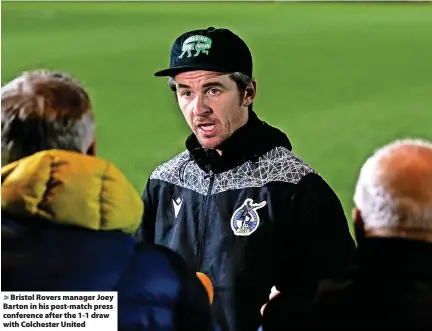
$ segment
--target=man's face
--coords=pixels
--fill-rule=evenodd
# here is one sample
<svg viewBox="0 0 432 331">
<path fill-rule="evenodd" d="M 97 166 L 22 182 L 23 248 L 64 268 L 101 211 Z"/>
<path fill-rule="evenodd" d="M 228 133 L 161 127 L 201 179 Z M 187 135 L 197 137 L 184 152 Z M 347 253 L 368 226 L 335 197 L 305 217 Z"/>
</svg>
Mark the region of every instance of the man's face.
<svg viewBox="0 0 432 331">
<path fill-rule="evenodd" d="M 241 97 L 236 84 L 228 75 L 223 75 L 219 73 L 210 71 L 192 71 L 178 74 L 175 78 L 177 86 L 177 97 L 179 105 L 188 124 L 202 146 L 206 148 L 216 148 L 239 128 L 247 122 L 248 114 L 248 106 L 253 100 L 253 96 Z"/>
</svg>

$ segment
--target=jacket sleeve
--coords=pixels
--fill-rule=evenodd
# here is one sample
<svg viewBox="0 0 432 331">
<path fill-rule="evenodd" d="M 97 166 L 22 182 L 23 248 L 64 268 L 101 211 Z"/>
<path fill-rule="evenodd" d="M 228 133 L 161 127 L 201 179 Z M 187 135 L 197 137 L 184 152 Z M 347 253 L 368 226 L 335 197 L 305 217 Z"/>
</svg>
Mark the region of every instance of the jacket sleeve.
<svg viewBox="0 0 432 331">
<path fill-rule="evenodd" d="M 154 243 L 155 238 L 156 212 L 152 199 L 151 190 L 151 183 L 150 178 L 146 184 L 142 197 L 144 205 L 144 210 L 141 225 L 136 234 L 136 238 L 138 242 Z"/>
<path fill-rule="evenodd" d="M 336 194 L 324 180 L 318 174 L 310 173 L 302 178 L 296 186 L 295 191 L 290 202 L 289 215 L 288 220 L 284 220 L 276 225 L 276 236 L 279 236 L 277 248 L 277 261 L 278 269 L 275 273 L 275 287 L 283 293 L 301 297 L 308 298 L 315 293 L 316 287 L 320 280 L 342 276 L 354 260 L 355 248 L 355 243 L 349 231 L 348 223 L 342 206 Z"/>
</svg>

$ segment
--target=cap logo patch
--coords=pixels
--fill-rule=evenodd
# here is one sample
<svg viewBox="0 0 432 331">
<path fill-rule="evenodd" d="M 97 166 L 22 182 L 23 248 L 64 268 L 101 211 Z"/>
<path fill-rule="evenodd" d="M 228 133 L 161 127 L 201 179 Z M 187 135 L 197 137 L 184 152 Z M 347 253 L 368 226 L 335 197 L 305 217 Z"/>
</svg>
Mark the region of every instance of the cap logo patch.
<svg viewBox="0 0 432 331">
<path fill-rule="evenodd" d="M 187 58 L 189 58 L 193 55 L 195 57 L 196 57 L 202 53 L 206 54 L 207 56 L 209 53 L 209 49 L 211 48 L 212 44 L 212 40 L 208 37 L 200 35 L 194 35 L 189 37 L 184 41 L 184 42 L 182 46 L 182 52 L 180 56 L 177 58 L 182 59 L 185 54 L 187 53 Z M 196 53 L 192 54 L 192 52 Z"/>
</svg>

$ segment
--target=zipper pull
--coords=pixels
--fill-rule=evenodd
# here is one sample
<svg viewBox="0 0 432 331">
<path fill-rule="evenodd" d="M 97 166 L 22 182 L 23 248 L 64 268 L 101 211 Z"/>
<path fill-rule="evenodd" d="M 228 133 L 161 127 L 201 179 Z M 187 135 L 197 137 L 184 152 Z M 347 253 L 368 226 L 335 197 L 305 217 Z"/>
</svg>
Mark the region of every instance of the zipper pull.
<svg viewBox="0 0 432 331">
<path fill-rule="evenodd" d="M 211 165 L 209 163 L 207 166 L 207 173 L 204 177 L 204 179 L 207 179 L 211 177 L 212 175 Z"/>
</svg>

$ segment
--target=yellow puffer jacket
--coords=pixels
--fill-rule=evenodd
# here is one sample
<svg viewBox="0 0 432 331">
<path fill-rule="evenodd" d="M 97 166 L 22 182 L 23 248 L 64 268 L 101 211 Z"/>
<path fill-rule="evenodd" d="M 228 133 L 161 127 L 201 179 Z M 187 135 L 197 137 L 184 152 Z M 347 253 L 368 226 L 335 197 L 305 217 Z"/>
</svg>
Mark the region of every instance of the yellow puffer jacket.
<svg viewBox="0 0 432 331">
<path fill-rule="evenodd" d="M 113 164 L 100 158 L 62 150 L 50 150 L 40 152 L 2 167 L 1 202 L 2 211 L 12 216 L 24 218 L 35 216 L 58 224 L 71 225 L 97 230 L 112 230 L 117 229 L 129 234 L 134 234 L 140 224 L 143 211 L 142 199 L 131 184 Z"/>
</svg>

